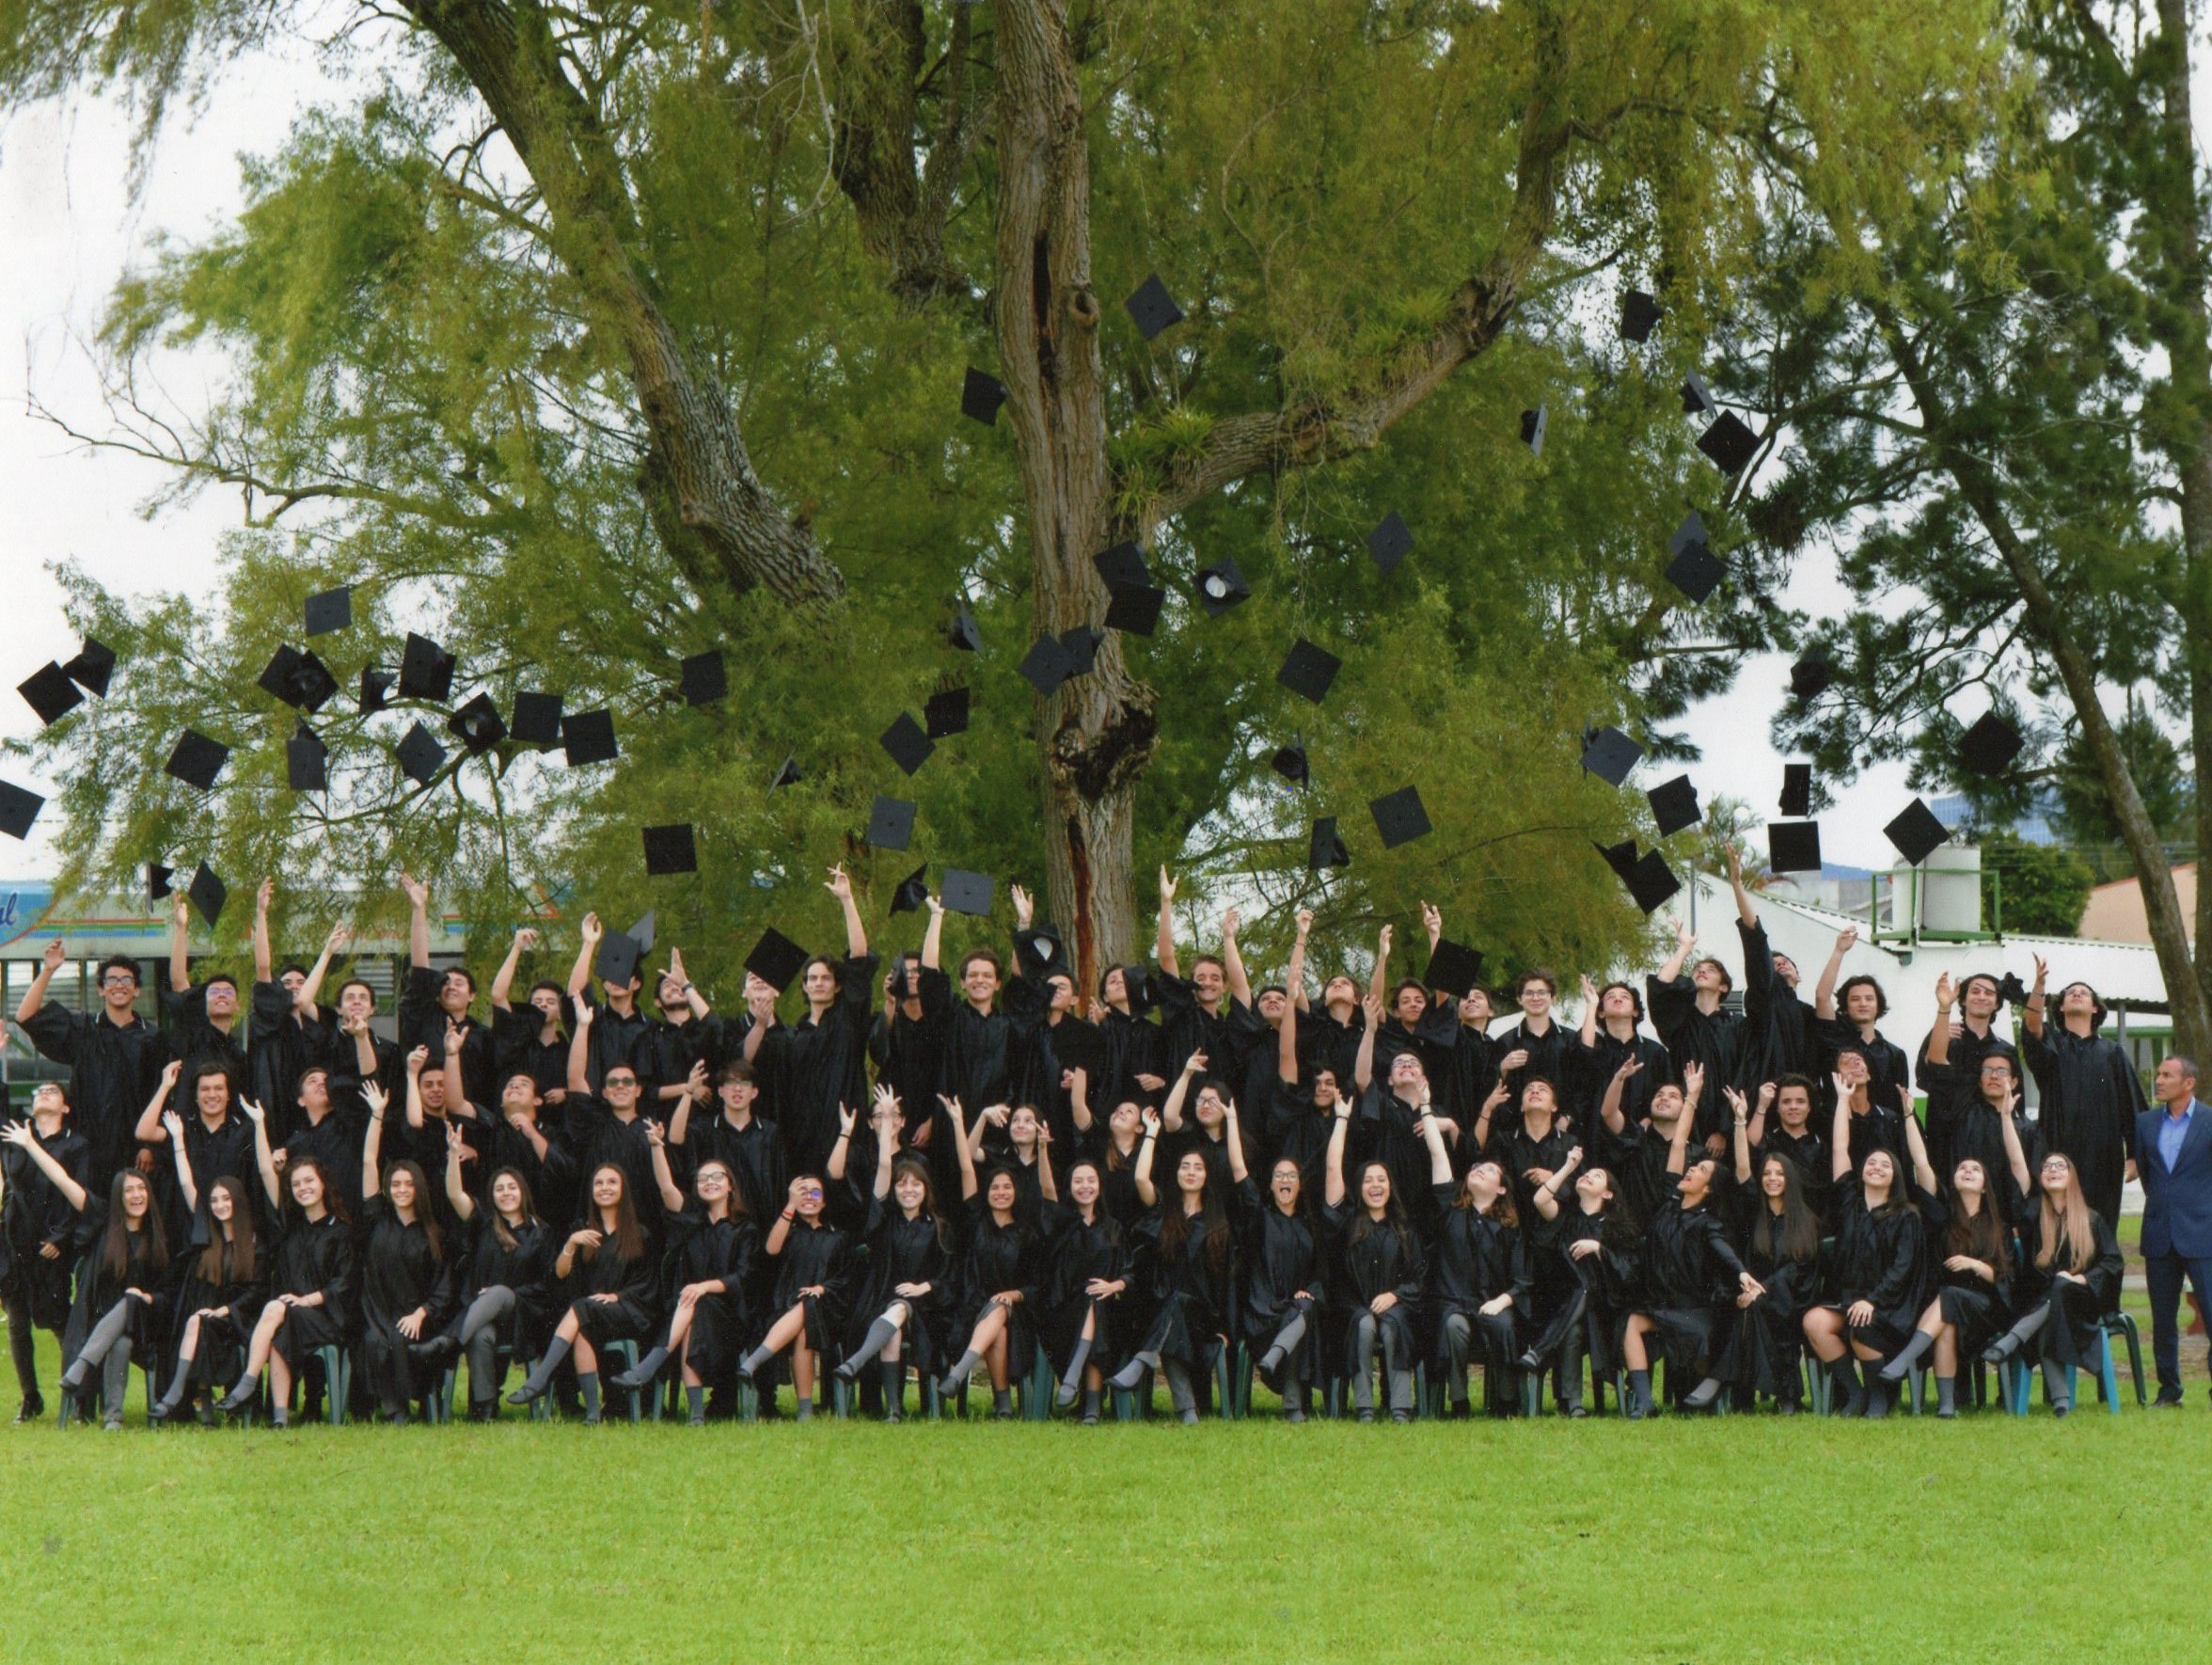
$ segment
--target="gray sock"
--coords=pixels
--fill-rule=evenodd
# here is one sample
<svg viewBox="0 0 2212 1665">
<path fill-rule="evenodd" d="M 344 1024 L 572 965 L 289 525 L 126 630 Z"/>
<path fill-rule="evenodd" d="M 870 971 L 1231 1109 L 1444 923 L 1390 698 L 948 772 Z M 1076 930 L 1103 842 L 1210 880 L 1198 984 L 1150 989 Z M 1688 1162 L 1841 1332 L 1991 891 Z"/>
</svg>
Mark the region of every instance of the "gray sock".
<svg viewBox="0 0 2212 1665">
<path fill-rule="evenodd" d="M 902 1416 L 905 1391 L 905 1360 L 901 1359 L 878 1360 L 884 1406 L 887 1419 Z"/>
<path fill-rule="evenodd" d="M 122 1336 L 129 1324 L 132 1297 L 126 1295 L 108 1309 L 92 1328 L 77 1356 L 61 1379 L 63 1387 L 71 1389 L 79 1388 L 90 1376 L 91 1372 L 102 1364 L 110 1350 Z"/>
<path fill-rule="evenodd" d="M 107 1349 L 103 1361 L 103 1395 L 106 1419 L 111 1426 L 121 1426 L 128 1388 L 133 1343 L 125 1337 L 116 1340 Z"/>
<path fill-rule="evenodd" d="M 541 1395 L 547 1390 L 556 1372 L 572 1351 L 573 1341 L 556 1336 L 530 1372 L 526 1383 L 526 1391 L 535 1395 Z"/>
<path fill-rule="evenodd" d="M 1297 1350 L 1306 1330 L 1306 1317 L 1303 1308 L 1279 1329 L 1262 1358 L 1261 1369 L 1272 1374 L 1280 1368 L 1282 1362 Z"/>
<path fill-rule="evenodd" d="M 857 1377 L 860 1370 L 870 1360 L 877 1356 L 898 1332 L 898 1325 L 887 1316 L 878 1316 L 871 1324 L 860 1347 L 840 1365 L 840 1372 L 849 1380 Z"/>
<path fill-rule="evenodd" d="M 693 1386 L 686 1385 L 685 1391 L 689 1421 L 694 1426 L 703 1425 L 705 1419 L 705 1391 L 703 1386 Z"/>
<path fill-rule="evenodd" d="M 583 1402 L 586 1421 L 598 1421 L 602 1415 L 599 1375 L 597 1372 L 579 1371 L 577 1375 L 577 1387 Z"/>
<path fill-rule="evenodd" d="M 1158 1372 L 1161 1365 L 1161 1356 L 1157 1352 L 1144 1351 L 1135 1354 L 1125 1367 L 1112 1378 L 1113 1386 L 1126 1389 L 1135 1389 L 1146 1370 Z"/>
<path fill-rule="evenodd" d="M 1011 1415 L 1013 1408 L 1013 1396 L 1010 1388 L 993 1388 L 993 1410 L 995 1415 Z"/>
<path fill-rule="evenodd" d="M 944 1386 L 949 1389 L 956 1389 L 966 1381 L 979 1361 L 980 1355 L 972 1349 L 965 1351 L 950 1369 L 943 1379 Z"/>
<path fill-rule="evenodd" d="M 1098 1389 L 1085 1389 L 1082 1394 L 1082 1415 L 1085 1420 L 1096 1420 L 1101 1413 L 1101 1395 Z"/>
<path fill-rule="evenodd" d="M 811 1396 L 801 1396 L 797 1399 L 796 1416 L 798 1420 L 804 1421 L 812 1419 L 814 1408 L 814 1402 Z"/>
<path fill-rule="evenodd" d="M 1071 1392 L 1080 1387 L 1082 1373 L 1094 1345 L 1092 1338 L 1082 1338 L 1078 1340 L 1068 1367 L 1062 1376 L 1062 1387 Z"/>
<path fill-rule="evenodd" d="M 1899 1355 L 1881 1369 L 1880 1375 L 1892 1383 L 1904 1379 L 1918 1361 L 1934 1344 L 1935 1337 L 1924 1330 L 1916 1329 L 1911 1340 Z"/>
<path fill-rule="evenodd" d="M 738 1368 L 741 1374 L 749 1379 L 776 1356 L 766 1346 L 758 1346 L 746 1355 Z"/>
<path fill-rule="evenodd" d="M 1956 1376 L 1936 1376 L 1936 1382 L 1938 1414 L 1953 1411 L 1955 1407 Z"/>
<path fill-rule="evenodd" d="M 192 1356 L 181 1354 L 173 1369 L 170 1381 L 159 1403 L 165 1410 L 173 1411 L 182 1403 L 191 1374 L 194 1360 Z"/>
<path fill-rule="evenodd" d="M 2046 1400 L 2054 1410 L 2071 1410 L 2072 1395 L 2067 1384 L 2065 1365 L 2046 1357 L 2041 1366 L 2045 1385 Z"/>
</svg>

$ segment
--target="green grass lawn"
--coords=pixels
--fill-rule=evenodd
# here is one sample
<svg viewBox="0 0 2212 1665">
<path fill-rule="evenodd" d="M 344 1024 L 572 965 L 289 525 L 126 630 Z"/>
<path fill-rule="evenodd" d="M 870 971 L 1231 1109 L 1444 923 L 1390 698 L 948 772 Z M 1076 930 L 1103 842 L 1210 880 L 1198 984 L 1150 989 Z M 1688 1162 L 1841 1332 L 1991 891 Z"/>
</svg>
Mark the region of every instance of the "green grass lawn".
<svg viewBox="0 0 2212 1665">
<path fill-rule="evenodd" d="M 2093 1403 L 2065 1421 L 1985 1415 L 1872 1424 L 1777 1419 L 1519 1423 L 1104 1425 L 810 1423 L 710 1427 L 548 1424 L 146 1433 L 54 1427 L 0 1430 L 0 1518 L 8 1523 L 1 1657 L 182 1658 L 1123 1659 L 1493 1658 L 1695 1660 L 1920 1658 L 2120 1647 L 2127 1658 L 2203 1658 L 2202 1546 L 2212 1533 L 2212 1416 L 2200 1375 L 2186 1412 L 2107 1414 Z"/>
</svg>

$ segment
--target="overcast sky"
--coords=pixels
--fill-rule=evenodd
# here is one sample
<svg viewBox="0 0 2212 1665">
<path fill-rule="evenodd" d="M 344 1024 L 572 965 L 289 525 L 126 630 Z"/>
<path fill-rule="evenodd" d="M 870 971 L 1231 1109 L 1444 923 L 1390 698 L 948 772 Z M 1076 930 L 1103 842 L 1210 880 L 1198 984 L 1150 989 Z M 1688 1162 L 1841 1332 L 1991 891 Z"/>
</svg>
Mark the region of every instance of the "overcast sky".
<svg viewBox="0 0 2212 1665">
<path fill-rule="evenodd" d="M 31 397 L 83 429 L 100 430 L 103 412 L 87 343 L 116 278 L 147 257 L 161 234 L 196 238 L 229 218 L 238 206 L 239 155 L 273 151 L 298 110 L 329 86 L 305 57 L 258 71 L 250 97 L 234 68 L 194 124 L 172 123 L 156 147 L 148 184 L 135 198 L 124 188 L 131 127 L 116 107 L 89 102 L 26 112 L 0 128 L 0 223 L 9 259 L 0 262 L 0 735 L 28 736 L 37 720 L 12 688 L 46 660 L 73 654 L 48 563 L 74 558 L 109 587 L 134 592 L 166 587 L 206 594 L 215 580 L 217 538 L 242 513 L 237 495 L 222 489 L 148 523 L 138 506 L 168 479 L 161 467 L 112 452 L 87 453 L 25 408 Z M 1787 689 L 1787 658 L 1762 655 L 1746 664 L 1731 693 L 1695 711 L 1686 726 L 1705 756 L 1689 770 L 1704 801 L 1723 792 L 1745 799 L 1762 816 L 1773 815 L 1782 762 L 1767 741 L 1767 721 Z M 1879 828 L 1909 800 L 1902 767 L 1888 766 L 1866 775 L 1823 820 L 1823 849 L 1829 862 L 1885 867 L 1895 858 Z M 55 867 L 50 811 L 26 847 L 0 845 L 0 879 L 36 878 Z M 1789 600 L 1817 613 L 1843 605 L 1830 563 L 1815 555 L 1804 563 Z M 167 392 L 188 409 L 218 364 L 171 367 Z M 44 792 L 50 785 L 10 763 L 5 778 Z M 1643 785 L 1674 771 L 1646 769 L 1635 780 Z"/>
</svg>

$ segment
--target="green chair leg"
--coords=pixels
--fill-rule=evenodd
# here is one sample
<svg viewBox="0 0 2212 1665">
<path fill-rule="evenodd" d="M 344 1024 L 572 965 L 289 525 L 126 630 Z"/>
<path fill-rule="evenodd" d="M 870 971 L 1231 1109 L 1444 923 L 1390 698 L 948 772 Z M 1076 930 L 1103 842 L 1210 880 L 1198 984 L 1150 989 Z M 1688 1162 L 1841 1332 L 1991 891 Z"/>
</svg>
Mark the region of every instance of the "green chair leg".
<svg viewBox="0 0 2212 1665">
<path fill-rule="evenodd" d="M 351 1382 L 350 1359 L 346 1348 L 337 1345 L 327 1345 L 317 1349 L 316 1355 L 324 1367 L 325 1381 L 325 1420 L 330 1426 L 340 1426 L 346 1422 Z"/>
</svg>

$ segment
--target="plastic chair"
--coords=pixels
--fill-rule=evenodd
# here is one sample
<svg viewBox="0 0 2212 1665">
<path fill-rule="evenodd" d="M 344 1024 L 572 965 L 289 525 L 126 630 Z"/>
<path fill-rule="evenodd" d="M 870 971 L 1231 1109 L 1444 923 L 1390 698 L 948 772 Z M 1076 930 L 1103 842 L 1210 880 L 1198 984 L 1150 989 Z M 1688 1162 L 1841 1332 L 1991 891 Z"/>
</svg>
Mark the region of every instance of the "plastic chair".
<svg viewBox="0 0 2212 1665">
<path fill-rule="evenodd" d="M 2124 1311 L 2116 1311 L 2106 1315 L 2102 1321 L 2102 1326 L 2108 1338 L 2116 1333 L 2123 1335 L 2126 1343 L 2138 1408 L 2147 1406 L 2146 1387 L 2140 1333 L 2137 1324 L 2131 1315 Z"/>
<path fill-rule="evenodd" d="M 2008 1410 L 2014 1415 L 2024 1417 L 2029 1414 L 2033 1379 L 2041 1372 L 2030 1367 L 2023 1356 L 2015 1355 L 2001 1367 Z M 2121 1415 L 2115 1363 L 2109 1332 L 2101 1326 L 2097 1333 L 2097 1354 L 2095 1365 L 2101 1397 L 2112 1416 Z M 2072 1404 L 2078 1408 L 2078 1370 L 2071 1364 L 2064 1367 L 2067 1390 Z M 2048 1388 L 2046 1384 L 2046 1399 L 2048 1403 Z"/>
<path fill-rule="evenodd" d="M 638 1366 L 640 1352 L 635 1340 L 624 1339 L 601 1342 L 598 1351 L 602 1356 L 602 1393 L 608 1392 L 610 1376 L 622 1372 L 606 1371 L 604 1361 L 607 1356 L 622 1359 L 624 1371 L 634 1371 Z M 642 1421 L 646 1400 L 650 1400 L 654 1420 L 659 1420 L 658 1397 L 648 1388 L 619 1388 L 626 1397 L 629 1422 L 634 1425 Z"/>
<path fill-rule="evenodd" d="M 143 1374 L 145 1388 L 145 1403 L 150 1405 L 159 1400 L 164 1386 L 160 1378 L 158 1356 L 142 1360 L 134 1356 L 132 1366 Z M 78 1392 L 64 1390 L 58 1394 L 57 1425 L 66 1429 L 71 1424 L 79 1399 Z M 106 1409 L 104 1382 L 94 1392 L 103 1413 Z M 165 1424 L 154 1423 L 150 1426 L 160 1427 Z"/>
</svg>

